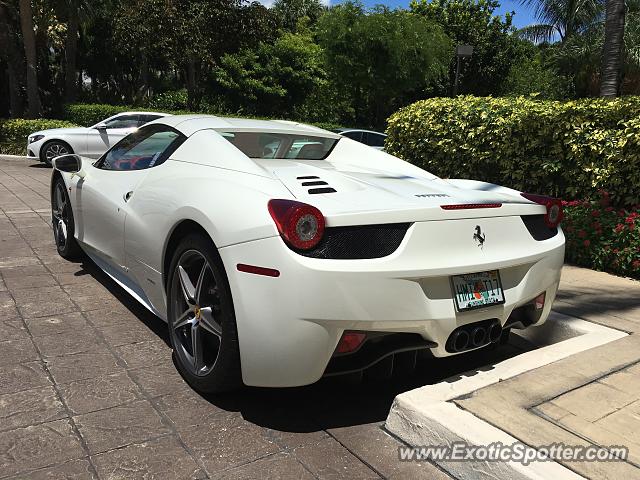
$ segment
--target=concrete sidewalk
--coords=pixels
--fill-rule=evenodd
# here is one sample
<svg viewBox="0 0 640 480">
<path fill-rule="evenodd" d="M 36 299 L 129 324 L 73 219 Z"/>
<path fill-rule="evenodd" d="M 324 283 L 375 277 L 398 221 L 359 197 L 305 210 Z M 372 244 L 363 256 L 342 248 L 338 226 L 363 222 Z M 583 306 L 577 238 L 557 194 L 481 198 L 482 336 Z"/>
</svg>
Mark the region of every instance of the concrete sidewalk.
<svg viewBox="0 0 640 480">
<path fill-rule="evenodd" d="M 521 441 L 534 447 L 559 442 L 569 445 L 628 446 L 630 454 L 627 462 L 559 462 L 568 468 L 588 478 L 640 478 L 640 334 L 640 282 L 575 267 L 564 267 L 561 288 L 555 308 L 559 312 L 631 333 L 627 337 L 581 353 L 475 392 L 470 398 L 456 400 L 457 405 L 507 432 Z"/>
</svg>

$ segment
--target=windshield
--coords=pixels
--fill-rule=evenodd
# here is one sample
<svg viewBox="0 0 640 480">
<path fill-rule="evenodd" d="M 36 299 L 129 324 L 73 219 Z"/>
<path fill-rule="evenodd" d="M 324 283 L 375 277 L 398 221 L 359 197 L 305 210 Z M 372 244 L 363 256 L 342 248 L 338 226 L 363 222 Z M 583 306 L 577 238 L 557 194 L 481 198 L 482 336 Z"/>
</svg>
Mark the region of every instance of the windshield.
<svg viewBox="0 0 640 480">
<path fill-rule="evenodd" d="M 277 159 L 322 160 L 326 158 L 338 140 L 337 139 L 317 136 L 309 136 L 301 134 L 288 134 L 257 132 L 220 132 L 220 134 L 228 140 L 237 148 L 250 158 Z"/>
</svg>

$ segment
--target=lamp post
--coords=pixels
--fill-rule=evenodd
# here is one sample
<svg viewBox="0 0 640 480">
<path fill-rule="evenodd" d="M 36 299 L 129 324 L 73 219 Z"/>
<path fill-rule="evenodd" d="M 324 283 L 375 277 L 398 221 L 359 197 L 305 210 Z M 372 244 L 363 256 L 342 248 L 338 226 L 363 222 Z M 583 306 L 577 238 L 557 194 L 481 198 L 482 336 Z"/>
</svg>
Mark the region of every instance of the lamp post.
<svg viewBox="0 0 640 480">
<path fill-rule="evenodd" d="M 466 57 L 471 57 L 473 53 L 473 45 L 458 45 L 456 49 L 456 54 L 457 62 L 455 79 L 453 95 L 454 97 L 458 95 L 458 89 L 460 70 L 461 62 L 461 58 Z"/>
</svg>

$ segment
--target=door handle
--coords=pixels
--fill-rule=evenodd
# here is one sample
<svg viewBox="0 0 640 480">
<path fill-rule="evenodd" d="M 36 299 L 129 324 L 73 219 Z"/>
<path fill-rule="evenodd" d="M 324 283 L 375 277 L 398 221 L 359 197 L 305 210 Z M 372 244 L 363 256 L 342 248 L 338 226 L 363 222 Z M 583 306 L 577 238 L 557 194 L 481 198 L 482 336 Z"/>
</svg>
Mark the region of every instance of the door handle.
<svg viewBox="0 0 640 480">
<path fill-rule="evenodd" d="M 126 192 L 123 196 L 124 201 L 127 202 L 129 201 L 133 194 L 133 191 Z"/>
</svg>

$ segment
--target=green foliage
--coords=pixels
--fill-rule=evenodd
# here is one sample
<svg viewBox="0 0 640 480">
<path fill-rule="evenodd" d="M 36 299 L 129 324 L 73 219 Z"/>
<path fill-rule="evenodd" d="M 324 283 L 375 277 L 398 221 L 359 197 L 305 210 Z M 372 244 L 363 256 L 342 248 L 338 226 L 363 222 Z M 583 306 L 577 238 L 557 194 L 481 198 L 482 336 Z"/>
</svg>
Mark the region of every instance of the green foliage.
<svg viewBox="0 0 640 480">
<path fill-rule="evenodd" d="M 506 13 L 504 17 L 496 15 L 496 10 L 500 4 L 495 0 L 412 0 L 410 4 L 411 11 L 441 25 L 446 35 L 457 45 L 467 44 L 474 47 L 472 58 L 461 60 L 461 70 L 459 88 L 460 93 L 480 95 L 496 94 L 500 90 L 502 81 L 507 76 L 512 64 L 517 58 L 517 40 L 512 34 L 512 13 Z M 449 67 L 449 80 L 442 90 L 436 93 L 443 95 L 450 95 L 453 89 L 456 67 L 456 57 L 452 54 L 447 60 Z"/>
<path fill-rule="evenodd" d="M 569 202 L 565 202 L 565 217 L 563 228 L 567 240 L 566 259 L 575 264 L 599 270 L 609 271 L 617 274 L 640 278 L 640 204 L 628 209 L 615 209 L 609 205 L 609 196 L 607 192 L 601 190 L 599 199 Z"/>
<path fill-rule="evenodd" d="M 155 95 L 150 98 L 147 104 L 148 108 L 161 112 L 173 110 L 186 110 L 187 106 L 188 98 L 186 89 L 182 89 L 180 90 L 170 91 Z"/>
<path fill-rule="evenodd" d="M 569 84 L 559 76 L 552 61 L 549 57 L 548 48 L 538 47 L 523 41 L 519 49 L 519 53 L 502 85 L 501 94 L 511 96 L 532 95 L 542 99 L 560 99 L 572 97 L 573 91 Z"/>
<path fill-rule="evenodd" d="M 14 119 L 4 120 L 0 119 L 0 152 L 7 154 L 24 155 L 27 144 L 27 138 L 31 133 L 42 130 L 57 128 L 64 128 L 77 126 L 70 122 L 50 119 Z"/>
<path fill-rule="evenodd" d="M 299 22 L 307 22 L 315 23 L 323 12 L 325 8 L 319 0 L 276 0 L 273 5 L 272 9 L 279 24 L 283 28 L 292 32 L 297 31 Z"/>
<path fill-rule="evenodd" d="M 325 83 L 326 74 L 322 65 L 322 51 L 308 32 L 295 34 L 286 32 L 272 44 L 261 43 L 257 48 L 240 50 L 237 54 L 225 55 L 220 59 L 220 65 L 216 71 L 216 79 L 234 106 L 238 106 L 242 112 L 272 116 L 279 115 L 295 114 L 295 109 L 300 106 Z"/>
<path fill-rule="evenodd" d="M 403 10 L 390 10 L 380 5 L 368 13 L 360 3 L 347 2 L 333 7 L 319 19 L 317 27 L 317 38 L 320 45 L 325 51 L 327 68 L 337 89 L 351 98 L 357 124 L 376 126 L 381 126 L 392 111 L 408 102 L 424 96 L 426 91 L 443 76 L 453 54 L 452 45 L 440 26 L 431 21 Z"/>
<path fill-rule="evenodd" d="M 421 101 L 402 109 L 390 117 L 388 125 L 387 151 L 445 178 L 472 178 L 508 186 L 520 190 L 569 198 L 587 198 L 598 189 L 608 190 L 615 205 L 634 205 L 640 202 L 640 97 L 626 97 L 612 101 L 596 99 L 563 102 L 538 100 L 521 97 L 509 98 L 469 97 L 437 98 Z"/>
<path fill-rule="evenodd" d="M 94 125 L 105 119 L 118 113 L 132 110 L 133 107 L 102 104 L 66 104 L 63 109 L 62 119 L 73 123 L 79 125 L 87 127 Z"/>
</svg>

